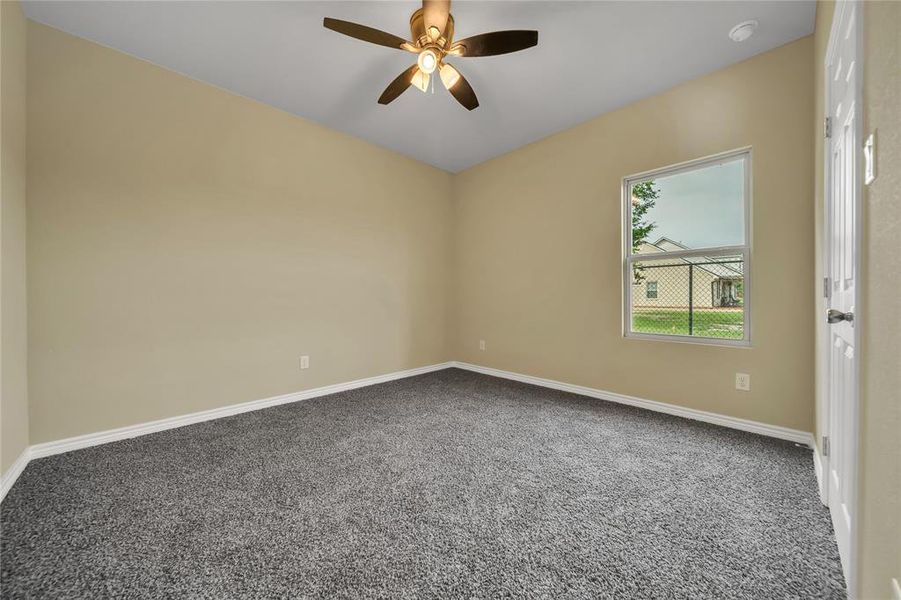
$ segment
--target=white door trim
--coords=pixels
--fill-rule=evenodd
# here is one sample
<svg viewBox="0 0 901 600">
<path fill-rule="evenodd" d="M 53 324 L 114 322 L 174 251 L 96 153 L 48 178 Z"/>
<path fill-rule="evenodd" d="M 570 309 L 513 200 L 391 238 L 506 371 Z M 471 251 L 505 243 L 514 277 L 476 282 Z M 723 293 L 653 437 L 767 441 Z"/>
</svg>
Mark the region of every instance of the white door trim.
<svg viewBox="0 0 901 600">
<path fill-rule="evenodd" d="M 852 147 L 857 175 L 853 189 L 854 219 L 853 265 L 856 282 L 854 289 L 854 328 L 853 339 L 856 356 L 852 377 L 853 392 L 849 407 L 848 440 L 845 450 L 851 469 L 848 481 L 851 510 L 850 516 L 851 530 L 847 552 L 841 556 L 849 598 L 853 598 L 856 589 L 858 548 L 858 474 L 860 370 L 861 359 L 860 332 L 863 319 L 860 294 L 861 282 L 862 199 L 863 195 L 862 175 L 863 105 L 862 83 L 863 59 L 863 16 L 862 3 L 857 0 L 838 0 L 836 4 L 823 67 L 824 71 L 824 116 L 831 117 L 830 70 L 841 37 L 854 35 L 854 60 L 856 73 L 854 79 L 854 119 L 857 129 Z M 832 149 L 834 137 L 824 139 L 823 252 L 820 258 L 824 275 L 831 274 L 830 263 L 832 255 L 830 211 L 832 176 Z M 824 398 L 817 408 L 822 409 L 821 424 L 827 436 L 834 424 L 830 422 L 831 402 L 830 380 L 831 382 L 830 360 L 824 360 L 820 380 Z M 817 356 L 829 356 L 831 341 L 824 314 L 817 317 L 822 336 Z M 827 456 L 817 453 L 823 478 L 828 480 L 833 452 L 831 448 Z M 829 486 L 827 482 L 822 488 L 824 505 L 837 500 L 829 495 Z M 852 23 L 845 23 L 850 10 L 855 10 Z M 825 298 L 824 306 L 828 308 L 831 298 Z M 839 123 L 833 123 L 833 131 L 837 130 Z"/>
</svg>

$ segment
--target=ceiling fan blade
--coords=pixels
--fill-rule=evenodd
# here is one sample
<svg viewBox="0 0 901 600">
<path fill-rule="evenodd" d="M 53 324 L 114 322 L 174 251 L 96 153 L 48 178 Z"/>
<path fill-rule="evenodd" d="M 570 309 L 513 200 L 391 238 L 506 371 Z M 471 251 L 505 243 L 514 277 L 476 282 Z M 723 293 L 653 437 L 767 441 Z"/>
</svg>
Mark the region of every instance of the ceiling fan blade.
<svg viewBox="0 0 901 600">
<path fill-rule="evenodd" d="M 419 70 L 419 66 L 415 64 L 402 73 L 389 84 L 378 99 L 379 104 L 387 105 L 401 95 L 410 85 L 414 76 Z"/>
<path fill-rule="evenodd" d="M 423 18 L 426 32 L 432 41 L 436 41 L 445 31 L 450 11 L 450 0 L 423 0 Z M 438 34 L 434 35 L 429 31 L 433 28 L 437 29 Z"/>
<path fill-rule="evenodd" d="M 464 39 L 454 43 L 448 54 L 466 57 L 478 57 L 499 55 L 519 51 L 537 45 L 539 32 L 530 30 L 511 30 L 509 31 L 500 31 L 481 34 Z"/>
<path fill-rule="evenodd" d="M 324 27 L 342 34 L 364 41 L 392 48 L 410 50 L 411 44 L 402 38 L 386 32 L 376 29 L 355 23 L 326 17 L 323 22 Z"/>
<path fill-rule="evenodd" d="M 466 79 L 451 65 L 444 63 L 441 67 L 440 74 L 442 81 L 448 90 L 460 104 L 470 111 L 478 107 L 479 103 L 474 91 Z"/>
</svg>

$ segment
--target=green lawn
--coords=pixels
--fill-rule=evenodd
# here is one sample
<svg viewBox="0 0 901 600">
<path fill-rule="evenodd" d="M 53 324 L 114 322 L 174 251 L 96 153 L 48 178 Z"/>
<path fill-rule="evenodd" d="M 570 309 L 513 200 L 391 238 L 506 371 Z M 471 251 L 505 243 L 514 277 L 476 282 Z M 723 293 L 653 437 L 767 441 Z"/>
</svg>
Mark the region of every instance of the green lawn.
<svg viewBox="0 0 901 600">
<path fill-rule="evenodd" d="M 722 309 L 720 310 L 695 310 L 694 314 L 692 336 L 725 339 L 743 339 L 743 311 L 739 309 Z M 660 309 L 634 308 L 632 316 L 632 331 L 641 333 L 679 335 L 689 335 L 689 322 L 687 309 Z"/>
</svg>

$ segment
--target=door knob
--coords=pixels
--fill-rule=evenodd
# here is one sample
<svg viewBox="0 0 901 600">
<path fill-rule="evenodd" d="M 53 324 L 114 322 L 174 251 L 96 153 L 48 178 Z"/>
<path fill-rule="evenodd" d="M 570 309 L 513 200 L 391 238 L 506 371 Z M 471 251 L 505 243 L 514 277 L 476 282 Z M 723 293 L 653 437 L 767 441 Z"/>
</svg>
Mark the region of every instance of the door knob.
<svg viewBox="0 0 901 600">
<path fill-rule="evenodd" d="M 832 324 L 838 323 L 844 321 L 851 322 L 854 318 L 853 312 L 849 312 L 845 313 L 838 310 L 832 309 L 827 310 L 827 323 Z"/>
</svg>

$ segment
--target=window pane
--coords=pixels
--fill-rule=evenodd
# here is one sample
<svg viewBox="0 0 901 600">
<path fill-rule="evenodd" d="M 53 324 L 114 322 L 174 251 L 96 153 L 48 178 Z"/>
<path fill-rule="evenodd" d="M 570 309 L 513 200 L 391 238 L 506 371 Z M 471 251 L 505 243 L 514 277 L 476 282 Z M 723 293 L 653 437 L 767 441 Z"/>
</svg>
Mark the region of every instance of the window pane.
<svg viewBox="0 0 901 600">
<path fill-rule="evenodd" d="M 698 256 L 675 260 L 660 259 L 637 262 L 632 266 L 631 331 L 637 333 L 740 340 L 744 338 L 744 264 L 741 256 L 717 257 L 713 258 Z"/>
<path fill-rule="evenodd" d="M 632 210 L 632 252 L 639 254 L 645 254 L 745 244 L 744 204 L 745 182 L 745 157 L 736 157 L 723 162 L 676 174 L 658 177 L 652 180 L 631 184 Z"/>
</svg>

